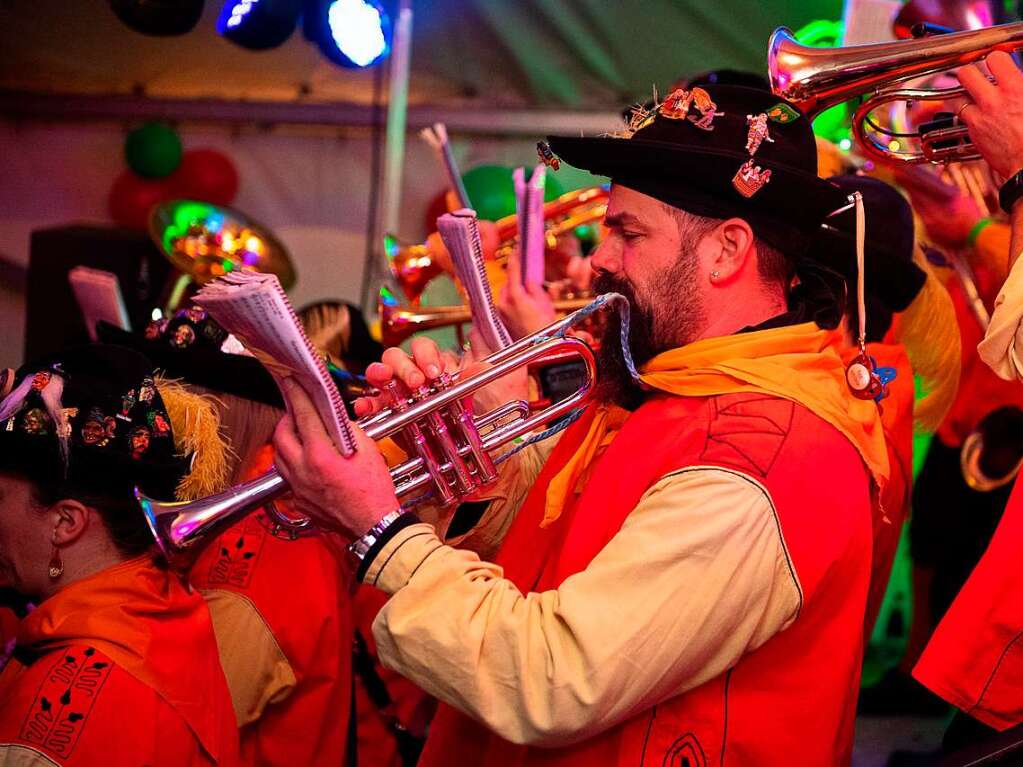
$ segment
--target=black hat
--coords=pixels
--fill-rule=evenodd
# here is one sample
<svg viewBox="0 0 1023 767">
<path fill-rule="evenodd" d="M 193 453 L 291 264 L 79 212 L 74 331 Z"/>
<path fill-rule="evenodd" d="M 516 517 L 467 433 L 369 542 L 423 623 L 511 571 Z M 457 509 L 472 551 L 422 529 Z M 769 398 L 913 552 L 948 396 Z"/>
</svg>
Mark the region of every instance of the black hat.
<svg viewBox="0 0 1023 767">
<path fill-rule="evenodd" d="M 847 195 L 858 191 L 862 196 L 865 215 L 865 294 L 878 299 L 891 313 L 904 311 L 920 291 L 926 280 L 926 273 L 913 262 L 914 242 L 914 221 L 911 206 L 897 190 L 885 182 L 864 176 L 844 175 L 830 179 Z M 827 220 L 812 245 L 808 257 L 823 263 L 828 263 L 848 280 L 850 285 L 855 285 L 856 275 L 855 230 L 855 210 L 847 210 Z"/>
<path fill-rule="evenodd" d="M 0 403 L 0 470 L 22 470 L 66 491 L 92 495 L 129 497 L 135 485 L 153 497 L 169 499 L 188 470 L 190 456 L 178 455 L 167 409 L 154 381 L 152 363 L 138 352 L 122 347 L 97 344 L 73 348 L 22 367 L 16 374 L 17 385 Z"/>
<path fill-rule="evenodd" d="M 179 377 L 194 385 L 266 404 L 283 409 L 284 403 L 274 379 L 258 360 L 248 355 L 226 353 L 220 350 L 228 334 L 201 308 L 180 309 L 170 320 L 157 320 L 150 323 L 142 334 L 132 333 L 102 322 L 98 324 L 97 333 L 101 341 L 135 349 L 150 359 L 159 370 L 171 377 Z"/>
<path fill-rule="evenodd" d="M 548 137 L 550 148 L 566 163 L 602 176 L 693 214 L 717 218 L 739 216 L 749 221 L 758 236 L 788 255 L 796 255 L 816 232 L 826 215 L 846 204 L 846 195 L 833 184 L 818 177 L 816 144 L 810 121 L 791 104 L 767 91 L 736 86 L 710 84 L 688 90 L 677 89 L 652 111 L 636 113 L 629 130 L 621 137 Z M 763 138 L 756 141 L 757 129 Z"/>
</svg>

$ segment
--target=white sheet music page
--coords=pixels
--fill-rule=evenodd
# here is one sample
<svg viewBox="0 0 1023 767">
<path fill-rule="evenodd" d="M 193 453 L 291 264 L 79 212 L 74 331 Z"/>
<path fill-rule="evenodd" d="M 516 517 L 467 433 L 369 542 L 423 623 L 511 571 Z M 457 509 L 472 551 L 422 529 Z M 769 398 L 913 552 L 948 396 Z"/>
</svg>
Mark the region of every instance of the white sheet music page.
<svg viewBox="0 0 1023 767">
<path fill-rule="evenodd" d="M 242 343 L 268 370 L 279 384 L 284 377 L 293 376 L 309 394 L 334 443 L 342 454 L 349 455 L 355 450 L 354 438 L 344 404 L 320 354 L 313 347 L 275 275 L 250 272 L 233 272 L 207 284 L 195 296 L 195 302 L 208 311 L 215 320 Z"/>
</svg>

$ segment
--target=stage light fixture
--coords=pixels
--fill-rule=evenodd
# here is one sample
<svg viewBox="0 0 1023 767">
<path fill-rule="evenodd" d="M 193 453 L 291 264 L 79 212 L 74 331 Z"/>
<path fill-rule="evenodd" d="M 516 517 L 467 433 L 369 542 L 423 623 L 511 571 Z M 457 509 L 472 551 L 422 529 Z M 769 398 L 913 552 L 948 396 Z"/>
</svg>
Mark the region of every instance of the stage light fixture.
<svg viewBox="0 0 1023 767">
<path fill-rule="evenodd" d="M 185 34 L 195 27 L 202 15 L 204 1 L 200 0 L 109 0 L 109 4 L 117 17 L 127 26 L 137 32 L 152 36 L 173 36 Z"/>
<path fill-rule="evenodd" d="M 253 50 L 263 50 L 276 47 L 284 43 L 293 33 L 301 13 L 301 0 L 227 0 L 224 4 L 217 22 L 217 30 L 222 36 L 243 47 Z"/>
<path fill-rule="evenodd" d="M 364 68 L 374 65 L 386 57 L 390 51 L 391 21 L 383 6 L 375 0 L 323 0 L 311 3 L 306 12 L 305 30 L 307 37 L 316 42 L 323 54 L 333 62 L 348 68 Z"/>
</svg>

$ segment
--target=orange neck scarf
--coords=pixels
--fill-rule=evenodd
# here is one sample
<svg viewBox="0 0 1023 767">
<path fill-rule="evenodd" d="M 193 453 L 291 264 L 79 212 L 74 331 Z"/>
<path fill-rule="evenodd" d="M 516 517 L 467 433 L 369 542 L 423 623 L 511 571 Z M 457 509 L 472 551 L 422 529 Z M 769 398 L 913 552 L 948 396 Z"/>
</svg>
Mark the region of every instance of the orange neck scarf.
<svg viewBox="0 0 1023 767">
<path fill-rule="evenodd" d="M 764 393 L 790 400 L 803 406 L 836 428 L 856 447 L 878 486 L 883 486 L 889 474 L 888 455 L 877 405 L 872 401 L 854 398 L 847 387 L 842 353 L 845 343 L 841 330 L 822 330 L 812 322 L 796 325 L 706 339 L 659 354 L 641 368 L 640 377 L 644 384 L 654 389 L 678 396 L 701 397 L 735 393 Z M 590 463 L 613 439 L 628 413 L 614 406 L 600 405 L 594 420 L 575 453 L 552 479 L 547 490 L 544 519 L 541 525 L 545 527 L 557 519 Z"/>
<path fill-rule="evenodd" d="M 174 574 L 157 567 L 148 555 L 123 562 L 75 582 L 44 601 L 21 622 L 17 638 L 17 649 L 38 655 L 79 643 L 93 646 L 134 677 L 152 689 L 179 712 L 209 752 L 217 754 L 216 740 L 219 736 L 214 704 L 209 699 L 221 670 L 207 609 L 200 595 L 189 593 Z"/>
</svg>

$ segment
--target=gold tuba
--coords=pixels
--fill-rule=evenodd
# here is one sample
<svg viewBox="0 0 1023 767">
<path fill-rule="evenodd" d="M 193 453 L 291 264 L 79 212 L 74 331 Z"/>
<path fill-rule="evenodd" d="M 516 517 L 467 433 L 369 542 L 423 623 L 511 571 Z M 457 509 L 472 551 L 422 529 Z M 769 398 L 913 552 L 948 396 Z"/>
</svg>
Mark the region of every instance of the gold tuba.
<svg viewBox="0 0 1023 767">
<path fill-rule="evenodd" d="M 996 50 L 1013 51 L 1023 46 L 1023 22 L 916 39 L 838 48 L 817 48 L 801 45 L 787 28 L 779 28 L 771 36 L 768 48 L 769 79 L 774 93 L 791 101 L 811 118 L 828 108 L 858 96 L 866 97 L 852 119 L 853 134 L 867 154 L 879 159 L 901 163 L 946 163 L 980 158 L 970 139 L 965 126 L 952 119 L 943 124 L 931 124 L 904 130 L 880 123 L 874 114 L 883 107 L 907 101 L 943 101 L 964 96 L 964 88 L 903 88 L 904 81 L 946 71 L 981 60 Z"/>
<path fill-rule="evenodd" d="M 511 454 L 510 443 L 523 435 L 548 429 L 584 405 L 593 391 L 597 373 L 594 353 L 582 340 L 564 335 L 567 330 L 602 307 L 627 301 L 618 294 L 604 294 L 584 308 L 490 356 L 486 370 L 461 380 L 457 373 L 437 379 L 430 388 L 407 398 L 391 390 L 393 406 L 359 423 L 369 437 L 376 441 L 402 432 L 417 453 L 390 470 L 396 492 L 407 506 L 426 500 L 428 494 L 443 505 L 450 505 L 497 478 L 495 466 Z M 288 491 L 287 483 L 275 468 L 264 475 L 216 495 L 190 502 L 161 502 L 134 491 L 154 537 L 169 564 L 181 574 L 187 571 L 207 544 L 246 515 L 264 506 L 275 535 L 291 539 L 317 531 L 309 519 L 287 516 L 275 508 L 272 501 Z M 576 391 L 564 399 L 535 412 L 525 400 L 514 400 L 476 417 L 463 403 L 466 397 L 516 369 L 556 356 L 574 355 L 585 364 L 585 376 Z"/>
</svg>

